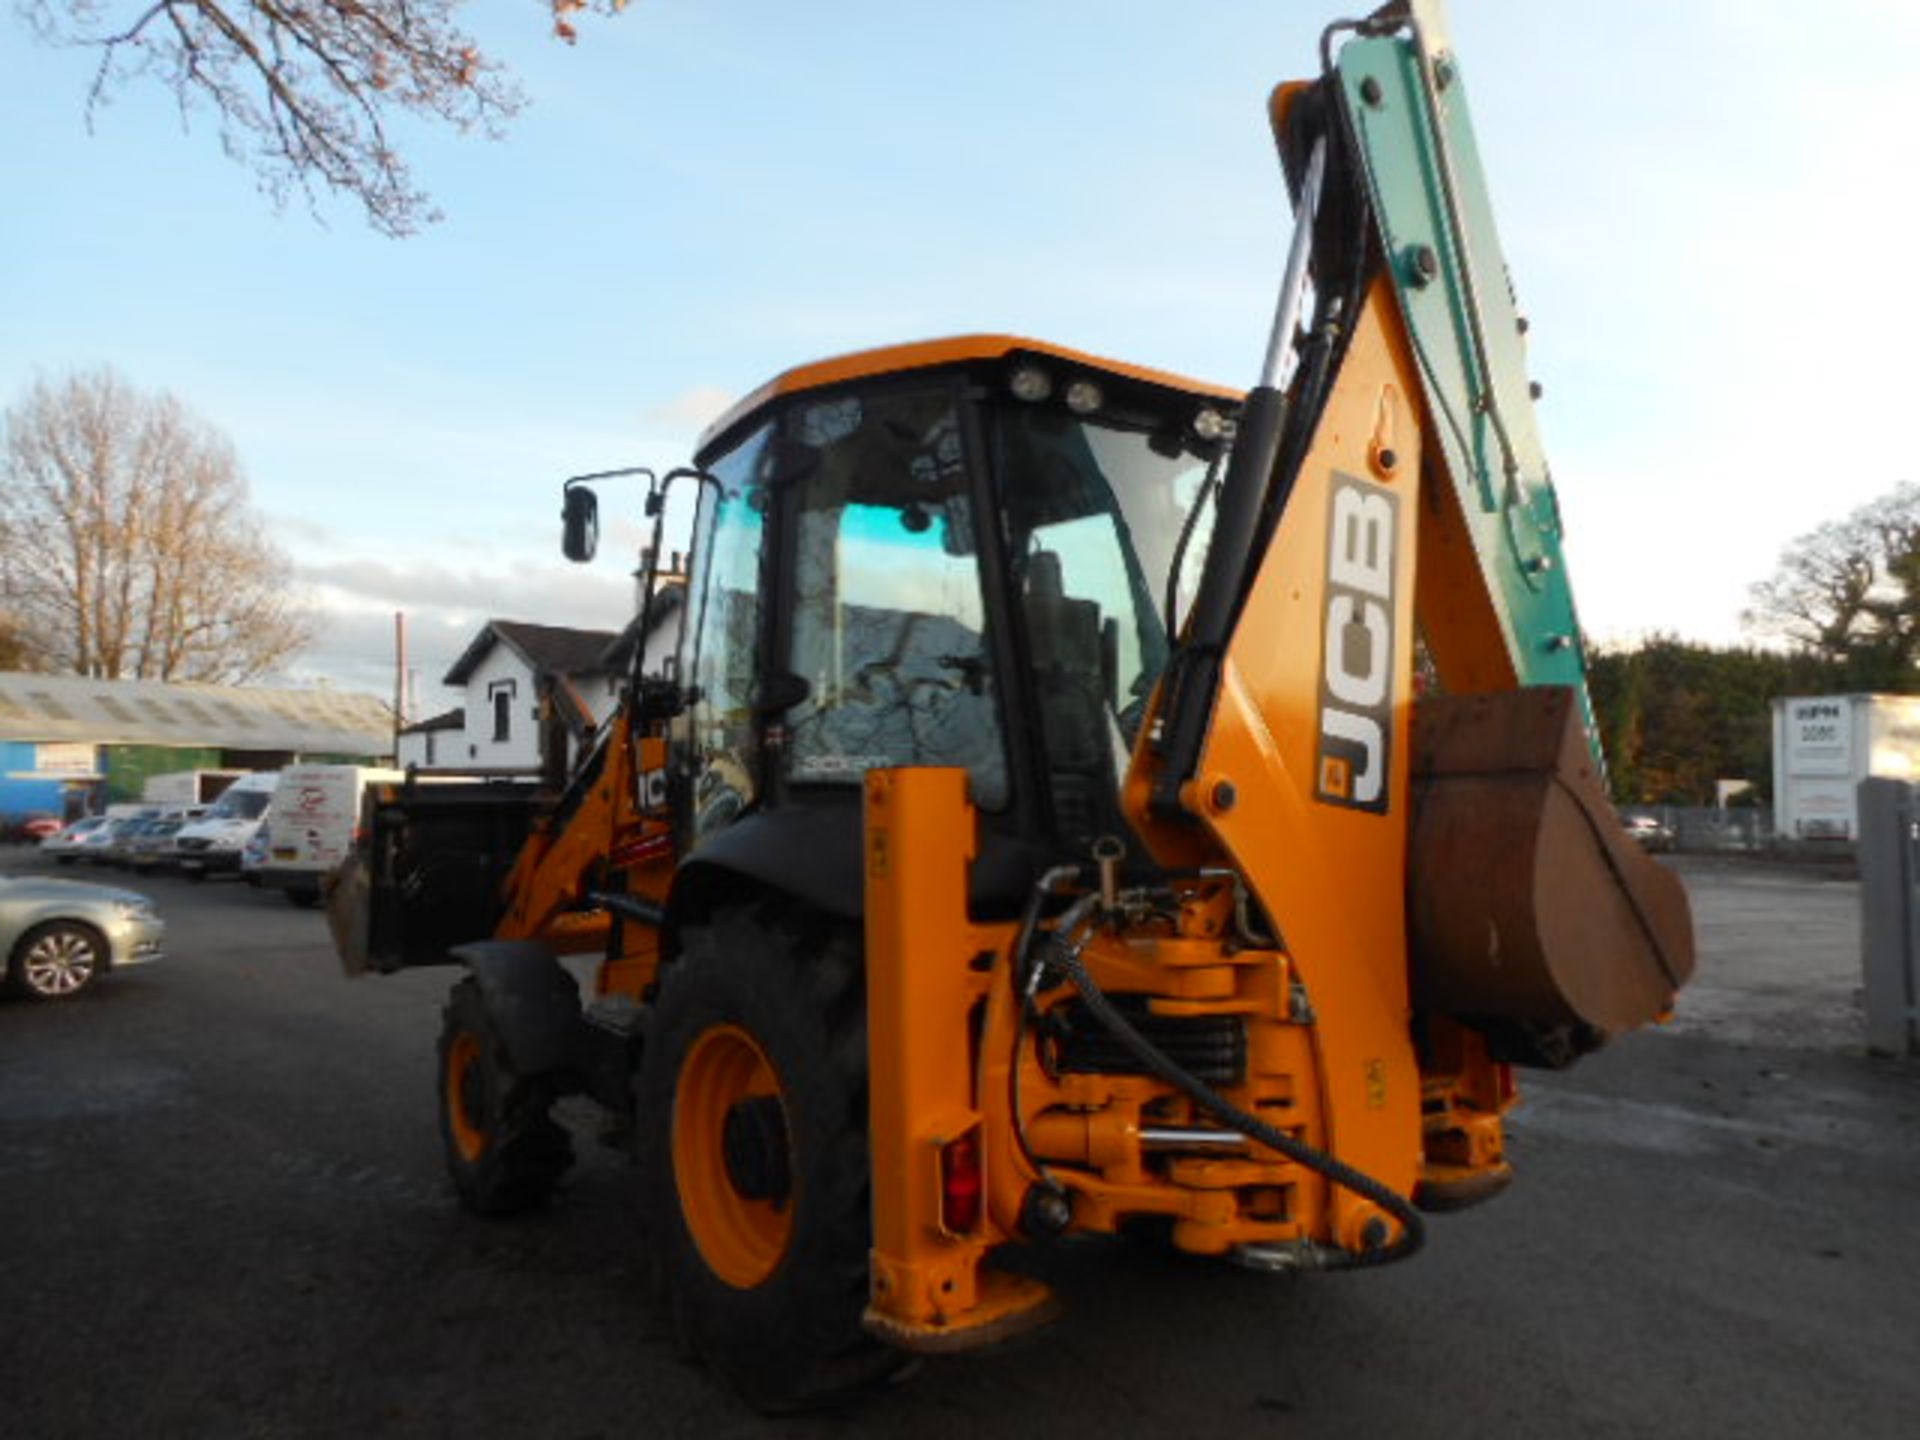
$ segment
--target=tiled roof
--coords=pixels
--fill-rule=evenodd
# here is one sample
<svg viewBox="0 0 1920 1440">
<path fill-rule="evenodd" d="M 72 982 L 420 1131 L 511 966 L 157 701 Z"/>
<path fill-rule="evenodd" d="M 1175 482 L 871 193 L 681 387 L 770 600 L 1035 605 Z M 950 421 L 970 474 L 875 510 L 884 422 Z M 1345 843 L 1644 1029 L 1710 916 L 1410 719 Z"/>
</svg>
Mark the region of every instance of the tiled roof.
<svg viewBox="0 0 1920 1440">
<path fill-rule="evenodd" d="M 573 674 L 598 671 L 601 656 L 616 638 L 615 632 L 540 625 L 492 618 L 483 627 L 444 678 L 447 685 L 461 685 L 496 643 L 505 643 L 519 655 L 539 674 Z"/>
<path fill-rule="evenodd" d="M 416 734 L 460 729 L 464 727 L 465 712 L 463 707 L 457 707 L 451 710 L 414 722 L 401 730 L 400 734 Z"/>
</svg>

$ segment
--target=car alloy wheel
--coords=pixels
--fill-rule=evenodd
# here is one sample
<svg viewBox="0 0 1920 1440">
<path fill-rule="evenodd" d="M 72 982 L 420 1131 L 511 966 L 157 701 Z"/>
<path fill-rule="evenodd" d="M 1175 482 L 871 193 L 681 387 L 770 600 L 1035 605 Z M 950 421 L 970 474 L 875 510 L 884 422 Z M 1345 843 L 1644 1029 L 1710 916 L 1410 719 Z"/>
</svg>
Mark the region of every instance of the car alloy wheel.
<svg viewBox="0 0 1920 1440">
<path fill-rule="evenodd" d="M 23 942 L 16 959 L 18 980 L 28 992 L 40 998 L 57 999 L 77 994 L 92 982 L 101 967 L 102 951 L 98 938 L 83 926 L 57 921 L 30 933 Z"/>
</svg>

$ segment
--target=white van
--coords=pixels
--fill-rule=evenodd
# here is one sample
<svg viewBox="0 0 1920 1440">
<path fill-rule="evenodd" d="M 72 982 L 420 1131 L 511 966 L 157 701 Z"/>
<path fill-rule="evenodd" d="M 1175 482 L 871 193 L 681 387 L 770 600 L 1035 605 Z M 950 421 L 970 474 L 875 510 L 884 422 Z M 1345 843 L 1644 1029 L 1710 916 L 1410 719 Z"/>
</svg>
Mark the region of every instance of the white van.
<svg viewBox="0 0 1920 1440">
<path fill-rule="evenodd" d="M 312 905 L 320 898 L 322 880 L 345 860 L 354 847 L 366 790 L 369 784 L 402 782 L 406 774 L 400 770 L 341 764 L 301 764 L 282 769 L 272 805 L 271 834 L 267 852 L 256 874 L 259 885 L 283 890 L 293 904 Z"/>
<path fill-rule="evenodd" d="M 247 772 L 237 770 L 189 770 L 148 776 L 143 783 L 142 798 L 147 802 L 179 807 L 202 807 L 215 801 L 222 792 Z"/>
<path fill-rule="evenodd" d="M 258 830 L 270 808 L 280 772 L 255 772 L 243 775 L 222 792 L 203 817 L 183 826 L 175 835 L 169 857 L 190 878 L 199 879 L 216 872 L 238 872 L 241 851 Z"/>
</svg>

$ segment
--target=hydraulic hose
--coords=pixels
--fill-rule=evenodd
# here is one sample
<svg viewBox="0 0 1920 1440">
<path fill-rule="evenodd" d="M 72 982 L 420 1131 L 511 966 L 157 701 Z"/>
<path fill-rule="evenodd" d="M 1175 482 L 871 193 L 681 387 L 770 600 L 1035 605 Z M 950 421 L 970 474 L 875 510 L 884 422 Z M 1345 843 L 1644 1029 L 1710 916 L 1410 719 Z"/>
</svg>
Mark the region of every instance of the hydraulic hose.
<svg viewBox="0 0 1920 1440">
<path fill-rule="evenodd" d="M 1024 911 L 1010 957 L 1010 977 L 1016 1008 L 1012 1051 L 1008 1071 L 1008 1103 L 1016 1145 L 1024 1162 L 1049 1190 L 1059 1191 L 1061 1187 L 1047 1167 L 1033 1152 L 1026 1132 L 1020 1093 L 1021 1057 L 1033 1008 L 1032 993 L 1027 983 L 1030 954 L 1045 902 L 1058 888 L 1080 876 L 1079 865 L 1061 865 L 1048 870 L 1034 888 Z M 1070 908 L 1062 923 L 1071 918 L 1076 926 L 1084 910 Z M 985 1063 L 983 1055 L 980 1070 L 984 1085 Z"/>
<path fill-rule="evenodd" d="M 1099 1022 L 1152 1074 L 1174 1087 L 1223 1124 L 1280 1153 L 1382 1208 L 1402 1224 L 1403 1236 L 1390 1247 L 1357 1252 L 1343 1250 L 1322 1268 L 1332 1269 L 1371 1268 L 1408 1258 L 1424 1246 L 1425 1222 L 1409 1201 L 1391 1188 L 1329 1154 L 1288 1135 L 1217 1093 L 1153 1046 L 1110 1002 L 1085 968 L 1079 948 L 1071 942 L 1071 929 L 1063 923 L 1056 931 L 1048 961 L 1069 979 Z"/>
</svg>

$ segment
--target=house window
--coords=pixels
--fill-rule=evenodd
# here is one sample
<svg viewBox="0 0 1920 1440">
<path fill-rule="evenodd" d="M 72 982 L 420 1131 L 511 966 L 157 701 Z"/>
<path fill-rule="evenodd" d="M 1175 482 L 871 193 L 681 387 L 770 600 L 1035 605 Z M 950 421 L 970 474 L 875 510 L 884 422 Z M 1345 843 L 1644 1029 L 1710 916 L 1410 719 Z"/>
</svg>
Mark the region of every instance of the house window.
<svg viewBox="0 0 1920 1440">
<path fill-rule="evenodd" d="M 435 764 L 435 736 L 433 732 L 428 732 L 425 736 L 425 764 L 430 767 Z"/>
<path fill-rule="evenodd" d="M 489 686 L 488 692 L 493 714 L 493 742 L 507 742 L 511 736 L 511 709 L 516 690 L 515 681 L 496 681 Z"/>
</svg>

